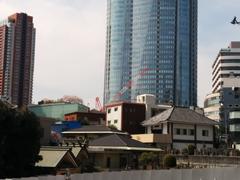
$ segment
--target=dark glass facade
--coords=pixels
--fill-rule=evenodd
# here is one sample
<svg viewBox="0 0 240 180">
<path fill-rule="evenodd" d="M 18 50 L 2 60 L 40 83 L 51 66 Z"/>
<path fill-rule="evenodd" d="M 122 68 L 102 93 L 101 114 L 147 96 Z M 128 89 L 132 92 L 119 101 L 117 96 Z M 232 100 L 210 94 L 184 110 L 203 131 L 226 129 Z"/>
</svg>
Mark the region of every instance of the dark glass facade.
<svg viewBox="0 0 240 180">
<path fill-rule="evenodd" d="M 197 105 L 197 0 L 130 0 L 126 1 L 116 0 L 108 0 L 107 43 L 104 98 L 104 103 L 120 100 L 135 100 L 137 95 L 142 94 L 152 94 L 156 95 L 158 103 L 166 104 L 171 103 L 182 106 L 193 106 Z M 117 29 L 121 32 L 113 32 L 113 29 Z M 117 56 L 114 54 L 116 50 L 117 47 Z M 119 41 L 113 41 L 118 37 Z"/>
</svg>

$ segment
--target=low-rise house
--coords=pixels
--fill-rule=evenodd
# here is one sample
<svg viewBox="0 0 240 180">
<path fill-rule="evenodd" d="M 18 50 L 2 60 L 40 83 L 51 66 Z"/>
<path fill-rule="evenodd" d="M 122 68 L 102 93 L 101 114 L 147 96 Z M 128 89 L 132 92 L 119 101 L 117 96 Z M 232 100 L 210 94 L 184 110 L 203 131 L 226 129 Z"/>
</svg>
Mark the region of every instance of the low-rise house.
<svg viewBox="0 0 240 180">
<path fill-rule="evenodd" d="M 218 123 L 193 110 L 189 108 L 173 107 L 143 122 L 142 124 L 146 129 L 146 134 L 140 134 L 132 135 L 132 138 L 140 141 L 146 143 L 156 146 L 163 147 L 166 149 L 177 149 L 181 150 L 191 144 L 198 148 L 196 149 L 207 148 L 212 148 L 215 140 L 215 126 Z"/>
<path fill-rule="evenodd" d="M 128 133 L 120 131 L 116 129 L 108 127 L 109 126 L 99 125 L 90 125 L 88 126 L 82 126 L 81 128 L 73 129 L 66 131 L 62 132 L 63 141 L 65 141 L 62 143 L 70 143 L 75 141 L 79 139 L 83 139 L 87 138 L 89 140 L 95 139 L 106 135 L 115 134 L 122 134 L 126 135 Z"/>
<path fill-rule="evenodd" d="M 72 154 L 72 149 L 69 147 L 64 147 L 51 146 L 47 147 L 41 147 L 39 155 L 43 156 L 42 157 L 42 160 L 41 160 L 34 165 L 38 168 L 38 173 L 41 174 L 58 174 L 65 173 L 66 171 L 66 169 L 70 169 L 71 172 L 80 173 L 80 168 L 73 153 Z"/>
<path fill-rule="evenodd" d="M 89 151 L 89 161 L 93 163 L 95 167 L 99 167 L 102 169 L 116 170 L 125 169 L 137 169 L 138 167 L 138 160 L 139 154 L 140 156 L 142 152 L 154 152 L 158 153 L 162 151 L 161 149 L 157 148 L 152 148 L 152 147 L 140 142 L 136 140 L 131 139 L 131 137 L 127 135 L 113 134 L 95 139 L 89 142 L 88 153 Z"/>
</svg>

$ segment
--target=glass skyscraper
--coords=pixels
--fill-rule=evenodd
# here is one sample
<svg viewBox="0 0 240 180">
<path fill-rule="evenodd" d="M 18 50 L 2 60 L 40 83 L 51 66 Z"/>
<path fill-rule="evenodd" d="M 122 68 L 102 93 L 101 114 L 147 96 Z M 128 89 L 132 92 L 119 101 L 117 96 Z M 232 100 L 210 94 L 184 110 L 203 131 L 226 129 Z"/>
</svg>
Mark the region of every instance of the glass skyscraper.
<svg viewBox="0 0 240 180">
<path fill-rule="evenodd" d="M 137 95 L 142 94 L 152 94 L 156 95 L 157 103 L 166 104 L 172 104 L 180 106 L 197 106 L 197 0 L 108 0 L 107 27 L 106 61 L 105 68 L 104 104 L 114 101 L 125 100 L 130 100 L 134 101 Z"/>
</svg>

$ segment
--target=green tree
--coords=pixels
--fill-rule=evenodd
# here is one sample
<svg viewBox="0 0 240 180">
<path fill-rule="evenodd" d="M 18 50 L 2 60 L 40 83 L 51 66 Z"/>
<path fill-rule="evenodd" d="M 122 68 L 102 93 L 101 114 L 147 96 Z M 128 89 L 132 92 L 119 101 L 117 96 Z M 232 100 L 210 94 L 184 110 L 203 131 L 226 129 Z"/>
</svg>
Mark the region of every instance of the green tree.
<svg viewBox="0 0 240 180">
<path fill-rule="evenodd" d="M 2 102 L 0 100 L 0 178 L 13 177 L 17 177 L 28 176 L 33 175 L 34 170 L 35 162 L 39 161 L 41 158 L 38 154 L 40 149 L 40 138 L 42 134 L 40 124 L 36 116 L 32 113 L 27 110 L 18 110 L 12 109 Z"/>
<path fill-rule="evenodd" d="M 171 168 L 176 167 L 176 158 L 172 155 L 165 155 L 163 159 L 163 163 L 166 168 Z"/>
<path fill-rule="evenodd" d="M 145 152 L 141 154 L 139 158 L 139 163 L 145 167 L 148 165 L 154 166 L 154 165 L 158 164 L 158 155 L 156 153 L 152 152 Z"/>
<path fill-rule="evenodd" d="M 187 150 L 188 148 L 188 155 L 194 155 L 194 154 L 196 147 L 194 145 L 190 144 L 189 143 Z"/>
<path fill-rule="evenodd" d="M 107 126 L 109 127 L 109 128 L 113 130 L 118 130 L 116 126 L 112 124 Z"/>
</svg>

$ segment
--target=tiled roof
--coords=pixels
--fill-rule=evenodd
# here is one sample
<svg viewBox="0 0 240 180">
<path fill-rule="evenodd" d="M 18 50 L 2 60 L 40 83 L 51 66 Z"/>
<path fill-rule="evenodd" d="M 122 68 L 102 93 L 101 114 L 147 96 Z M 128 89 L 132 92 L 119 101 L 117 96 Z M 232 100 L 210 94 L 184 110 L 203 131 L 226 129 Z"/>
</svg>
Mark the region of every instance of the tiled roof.
<svg viewBox="0 0 240 180">
<path fill-rule="evenodd" d="M 39 155 L 43 156 L 42 157 L 42 160 L 41 160 L 35 164 L 35 166 L 44 167 L 51 167 L 53 168 L 58 166 L 60 162 L 62 162 L 65 156 L 66 158 L 66 156 L 70 159 L 73 166 L 77 167 L 77 163 L 75 162 L 74 157 L 72 153 L 71 152 L 71 148 L 67 147 L 44 147 L 40 149 L 40 151 Z M 71 157 L 72 155 L 73 157 Z"/>
<path fill-rule="evenodd" d="M 123 132 L 116 129 L 111 128 L 107 126 L 101 125 L 86 125 L 88 126 L 84 126 L 80 128 L 74 129 L 73 129 L 66 131 L 62 132 L 63 134 L 74 133 L 92 133 L 90 132 L 99 133 L 114 133 L 127 134 Z"/>
<path fill-rule="evenodd" d="M 188 108 L 178 107 L 173 107 L 147 120 L 143 121 L 142 125 L 145 126 L 149 126 L 161 124 L 161 123 L 166 122 L 184 123 L 189 124 L 197 124 L 210 125 L 214 125 L 218 124 L 217 122 L 210 119 L 203 115 L 196 112 L 195 111 Z"/>
<path fill-rule="evenodd" d="M 127 135 L 111 134 L 113 135 L 108 135 L 94 140 L 90 141 L 89 145 L 90 149 L 92 147 L 97 147 L 112 148 L 116 148 L 123 149 L 127 150 L 127 149 L 131 150 L 132 149 L 139 150 L 143 150 L 144 152 L 144 148 L 146 151 L 150 150 L 161 151 L 160 149 L 152 148 L 148 145 L 136 140 L 132 139 L 128 136 Z"/>
</svg>

